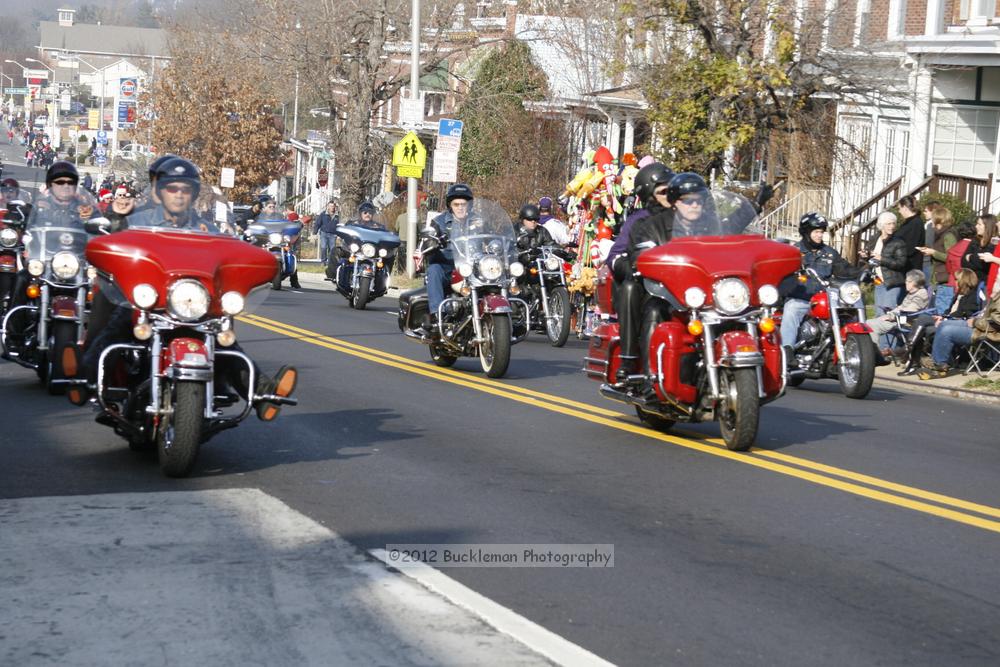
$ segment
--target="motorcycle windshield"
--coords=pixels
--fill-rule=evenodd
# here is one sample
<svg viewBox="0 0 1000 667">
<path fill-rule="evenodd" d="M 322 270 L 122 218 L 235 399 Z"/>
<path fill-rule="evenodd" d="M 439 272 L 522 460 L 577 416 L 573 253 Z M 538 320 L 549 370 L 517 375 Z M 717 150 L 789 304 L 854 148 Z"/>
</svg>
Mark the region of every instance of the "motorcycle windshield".
<svg viewBox="0 0 1000 667">
<path fill-rule="evenodd" d="M 756 209 L 746 198 L 737 193 L 726 191 L 715 190 L 708 192 L 685 194 L 674 206 L 673 238 L 724 236 L 737 235 L 747 233 L 760 233 L 753 225 L 757 217 Z"/>
<path fill-rule="evenodd" d="M 514 227 L 508 213 L 497 203 L 489 200 L 475 199 L 467 217 L 463 220 L 456 219 L 452 224 L 451 239 L 456 264 L 460 262 L 473 264 L 484 255 L 494 255 L 502 259 L 505 266 L 509 265 L 516 255 Z"/>
<path fill-rule="evenodd" d="M 24 237 L 25 249 L 28 260 L 39 260 L 46 264 L 58 252 L 69 252 L 78 258 L 82 258 L 87 244 L 91 237 L 84 227 L 85 222 L 99 219 L 103 217 L 92 195 L 85 190 L 80 191 L 62 200 L 55 198 L 51 193 L 40 197 L 32 208 L 28 220 Z"/>
<path fill-rule="evenodd" d="M 380 225 L 372 226 L 372 222 L 365 224 L 360 222 L 352 221 L 353 222 L 338 227 L 335 234 L 344 241 L 348 243 L 354 242 L 359 244 L 370 243 L 380 247 L 394 248 L 400 244 L 400 238 Z"/>
</svg>

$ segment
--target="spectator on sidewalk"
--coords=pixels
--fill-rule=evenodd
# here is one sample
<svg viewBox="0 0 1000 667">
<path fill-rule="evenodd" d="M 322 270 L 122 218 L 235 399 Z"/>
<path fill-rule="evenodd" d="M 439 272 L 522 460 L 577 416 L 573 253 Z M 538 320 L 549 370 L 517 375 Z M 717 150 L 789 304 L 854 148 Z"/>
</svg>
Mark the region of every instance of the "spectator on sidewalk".
<svg viewBox="0 0 1000 667">
<path fill-rule="evenodd" d="M 905 270 L 918 269 L 923 269 L 923 255 L 916 247 L 925 245 L 925 237 L 924 224 L 921 215 L 921 209 L 912 195 L 907 195 L 900 199 L 898 206 L 902 223 L 897 227 L 896 235 L 904 241 L 907 251 L 908 263 Z"/>
<path fill-rule="evenodd" d="M 866 323 L 872 328 L 871 337 L 876 346 L 880 346 L 880 337 L 883 337 L 897 326 L 897 318 L 902 315 L 912 314 L 924 310 L 928 307 L 930 299 L 926 286 L 925 276 L 922 271 L 910 270 L 905 274 L 905 285 L 906 295 L 901 303 L 883 315 L 867 320 Z M 888 358 L 895 352 L 884 343 L 881 350 L 883 357 Z"/>
<path fill-rule="evenodd" d="M 868 247 L 859 251 L 859 256 L 865 259 L 875 258 L 880 262 L 874 273 L 883 281 L 875 286 L 875 305 L 878 312 L 886 312 L 896 307 L 903 300 L 906 269 L 908 259 L 905 241 L 896 234 L 897 219 L 895 214 L 890 211 L 884 211 L 877 217 L 876 226 L 881 233 L 870 241 Z"/>
<path fill-rule="evenodd" d="M 313 233 L 319 236 L 319 258 L 325 267 L 330 261 L 330 256 L 334 249 L 336 237 L 335 232 L 340 223 L 339 217 L 336 213 L 336 204 L 333 200 L 327 203 L 325 211 L 318 216 L 314 224 Z"/>
<path fill-rule="evenodd" d="M 931 280 L 935 287 L 934 291 L 935 295 L 934 306 L 939 314 L 943 313 L 951 303 L 954 296 L 954 289 L 948 285 L 949 277 L 946 262 L 948 250 L 957 243 L 958 239 L 954 226 L 954 220 L 950 211 L 942 206 L 937 206 L 930 212 L 930 220 L 933 224 L 934 232 L 934 241 L 932 246 L 919 246 L 917 250 L 931 259 Z"/>
<path fill-rule="evenodd" d="M 946 376 L 950 372 L 954 352 L 956 348 L 966 347 L 984 337 L 994 342 L 1000 342 L 1000 281 L 996 281 L 985 310 L 980 317 L 971 317 L 966 320 L 944 320 L 937 326 L 932 347 L 932 359 L 923 364 L 927 372 L 922 372 L 919 377 L 923 380 Z"/>
<path fill-rule="evenodd" d="M 983 260 L 980 255 L 987 254 L 990 258 L 997 245 L 993 239 L 997 232 L 997 220 L 996 216 L 989 214 L 980 216 L 976 219 L 975 232 L 961 258 L 961 266 L 972 270 L 976 273 L 980 283 L 986 283 L 991 260 Z"/>
</svg>

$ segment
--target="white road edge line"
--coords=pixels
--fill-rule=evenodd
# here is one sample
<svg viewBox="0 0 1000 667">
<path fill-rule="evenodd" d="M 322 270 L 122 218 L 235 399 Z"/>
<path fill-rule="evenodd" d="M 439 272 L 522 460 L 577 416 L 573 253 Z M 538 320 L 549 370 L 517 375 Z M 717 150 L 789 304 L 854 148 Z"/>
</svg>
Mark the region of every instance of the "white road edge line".
<svg viewBox="0 0 1000 667">
<path fill-rule="evenodd" d="M 388 553 L 383 549 L 370 550 L 369 554 L 387 566 L 414 580 L 426 588 L 446 598 L 453 603 L 470 611 L 501 632 L 510 636 L 535 651 L 561 665 L 582 665 L 609 666 L 613 664 L 472 590 L 424 563 L 409 563 L 403 568 L 389 560 Z"/>
</svg>

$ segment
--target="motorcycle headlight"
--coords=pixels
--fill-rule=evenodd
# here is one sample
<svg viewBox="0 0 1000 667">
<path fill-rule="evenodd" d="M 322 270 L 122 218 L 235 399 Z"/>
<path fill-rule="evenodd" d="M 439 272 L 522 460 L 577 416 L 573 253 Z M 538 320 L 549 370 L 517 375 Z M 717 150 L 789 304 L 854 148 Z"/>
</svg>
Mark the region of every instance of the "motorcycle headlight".
<svg viewBox="0 0 1000 667">
<path fill-rule="evenodd" d="M 499 279 L 503 274 L 503 263 L 499 258 L 494 255 L 488 255 L 481 258 L 478 263 L 478 270 L 481 277 L 487 281 L 494 281 Z"/>
<path fill-rule="evenodd" d="M 12 247 L 16 245 L 18 240 L 18 234 L 14 229 L 6 228 L 0 231 L 0 245 L 7 247 Z"/>
<path fill-rule="evenodd" d="M 79 259 L 73 253 L 63 251 L 57 253 L 52 257 L 51 264 L 53 273 L 59 278 L 64 279 L 70 279 L 78 274 L 80 267 Z"/>
<path fill-rule="evenodd" d="M 509 268 L 511 275 L 515 277 L 519 277 L 523 275 L 525 270 L 523 265 L 519 262 L 512 262 Z"/>
<path fill-rule="evenodd" d="M 842 284 L 839 288 L 839 295 L 842 302 L 848 305 L 853 305 L 862 298 L 862 292 L 860 286 L 857 282 L 851 281 Z"/>
<path fill-rule="evenodd" d="M 714 288 L 714 303 L 716 308 L 724 314 L 733 315 L 740 313 L 749 306 L 750 294 L 747 285 L 741 280 L 737 278 L 726 278 L 715 283 Z"/>
<path fill-rule="evenodd" d="M 245 300 L 242 294 L 236 291 L 230 291 L 223 294 L 221 298 L 221 306 L 222 310 L 225 314 L 233 316 L 243 312 L 245 305 Z"/>
<path fill-rule="evenodd" d="M 388 252 L 386 248 L 382 248 L 378 250 L 378 255 L 383 258 L 387 256 Z"/>
<path fill-rule="evenodd" d="M 357 243 L 351 243 L 349 247 L 349 248 L 352 253 L 356 253 L 359 251 L 360 247 Z"/>
<path fill-rule="evenodd" d="M 268 242 L 273 245 L 280 245 L 282 242 L 282 234 L 275 232 L 273 232 L 268 235 Z"/>
<path fill-rule="evenodd" d="M 772 285 L 762 285 L 758 291 L 758 296 L 761 303 L 767 306 L 771 306 L 777 303 L 779 296 L 777 288 Z"/>
<path fill-rule="evenodd" d="M 470 264 L 465 262 L 461 262 L 456 265 L 456 267 L 462 277 L 468 277 L 472 274 L 473 270 L 473 266 Z"/>
<path fill-rule="evenodd" d="M 42 261 L 37 259 L 31 259 L 28 263 L 27 267 L 29 274 L 36 277 L 41 275 L 44 271 L 44 265 Z"/>
<path fill-rule="evenodd" d="M 140 284 L 133 287 L 132 298 L 135 304 L 140 308 L 145 310 L 153 307 L 157 301 L 158 295 L 154 287 L 148 284 Z"/>
<path fill-rule="evenodd" d="M 544 266 L 547 271 L 555 271 L 559 270 L 561 264 L 561 260 L 557 257 L 553 255 L 547 256 L 544 261 Z"/>
<path fill-rule="evenodd" d="M 370 243 L 364 243 L 361 247 L 361 251 L 364 256 L 368 258 L 374 258 L 376 254 L 376 248 L 374 244 Z"/>
<path fill-rule="evenodd" d="M 704 305 L 706 299 L 706 295 L 704 291 L 697 287 L 690 287 L 685 290 L 684 297 L 685 304 L 690 308 L 695 309 L 699 308 Z"/>
<path fill-rule="evenodd" d="M 199 319 L 207 313 L 210 299 L 207 290 L 199 281 L 188 279 L 178 281 L 172 284 L 168 292 L 167 305 L 171 314 L 183 321 L 191 321 Z"/>
</svg>

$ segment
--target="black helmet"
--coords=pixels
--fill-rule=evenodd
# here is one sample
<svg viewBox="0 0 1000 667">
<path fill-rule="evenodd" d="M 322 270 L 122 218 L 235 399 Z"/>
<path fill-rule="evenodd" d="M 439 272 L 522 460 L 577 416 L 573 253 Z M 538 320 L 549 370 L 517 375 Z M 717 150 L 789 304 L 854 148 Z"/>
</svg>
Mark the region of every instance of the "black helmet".
<svg viewBox="0 0 1000 667">
<path fill-rule="evenodd" d="M 448 187 L 446 194 L 446 204 L 450 204 L 455 199 L 464 199 L 470 201 L 474 199 L 471 187 L 463 183 L 455 183 Z"/>
<path fill-rule="evenodd" d="M 812 231 L 817 229 L 826 230 L 828 227 L 828 222 L 826 218 L 817 212 L 811 212 L 801 216 L 799 223 L 799 232 L 801 237 L 807 237 Z"/>
<path fill-rule="evenodd" d="M 701 176 L 692 172 L 681 172 L 670 179 L 669 184 L 667 197 L 669 202 L 673 204 L 685 194 L 698 193 L 707 194 L 708 190 L 708 186 Z"/>
<path fill-rule="evenodd" d="M 55 179 L 62 177 L 69 177 L 77 183 L 79 182 L 79 174 L 76 167 L 71 163 L 67 161 L 56 161 L 48 169 L 46 173 L 46 186 L 50 186 Z"/>
<path fill-rule="evenodd" d="M 365 201 L 358 207 L 359 214 L 367 212 L 373 215 L 375 214 L 377 210 L 373 203 L 369 201 Z"/>
<path fill-rule="evenodd" d="M 176 155 L 168 153 L 160 156 L 153 160 L 148 166 L 148 172 L 150 181 L 153 181 L 156 177 L 158 169 L 167 161 L 177 157 Z"/>
<path fill-rule="evenodd" d="M 193 189 L 193 198 L 197 198 L 200 192 L 201 182 L 199 169 L 192 162 L 180 157 L 175 157 L 161 164 L 155 175 L 157 192 L 168 184 L 178 182 L 191 185 Z"/>
<path fill-rule="evenodd" d="M 634 191 L 640 202 L 646 204 L 652 197 L 657 186 L 661 184 L 667 183 L 673 178 L 674 173 L 662 163 L 656 162 L 645 166 L 639 170 L 635 177 L 634 186 Z"/>
<path fill-rule="evenodd" d="M 520 208 L 519 215 L 519 219 L 524 219 L 538 221 L 540 218 L 540 210 L 538 206 L 531 203 L 527 203 Z"/>
</svg>

